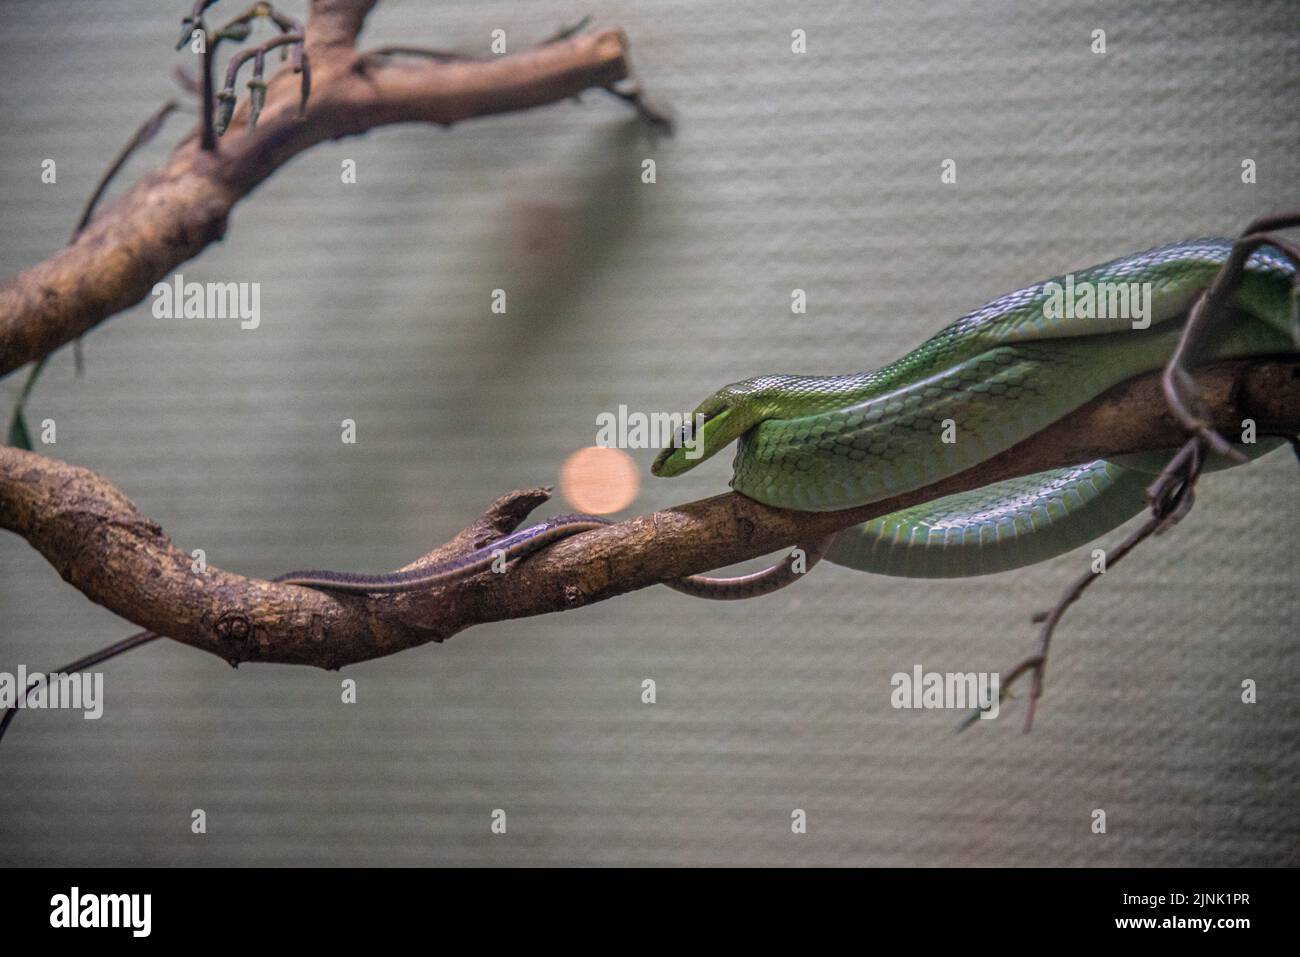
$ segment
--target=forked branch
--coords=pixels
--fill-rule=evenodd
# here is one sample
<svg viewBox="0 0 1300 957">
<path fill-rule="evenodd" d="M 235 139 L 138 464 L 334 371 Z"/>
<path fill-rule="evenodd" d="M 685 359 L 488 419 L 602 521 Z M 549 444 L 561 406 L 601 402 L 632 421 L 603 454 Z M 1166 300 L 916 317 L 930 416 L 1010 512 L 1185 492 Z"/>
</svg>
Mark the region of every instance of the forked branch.
<svg viewBox="0 0 1300 957">
<path fill-rule="evenodd" d="M 247 98 L 234 110 L 223 135 L 204 144 L 214 123 L 210 56 L 222 33 L 238 40 L 241 18 L 210 34 L 203 88 L 204 120 L 173 152 L 162 169 L 143 178 L 92 220 L 68 246 L 0 286 L 0 376 L 40 358 L 144 298 L 156 283 L 224 234 L 231 209 L 291 158 L 316 144 L 396 123 L 423 122 L 448 126 L 467 119 L 561 102 L 589 89 L 608 89 L 628 78 L 627 38 L 618 29 L 564 36 L 501 57 L 447 60 L 372 54 L 356 48 L 356 36 L 375 0 L 312 0 L 310 16 L 298 35 L 291 20 L 271 18 L 284 33 L 250 52 L 256 63 L 278 44 L 293 48 L 295 56 L 266 81 L 255 75 L 255 111 Z M 185 36 L 199 28 L 212 2 L 197 0 Z M 621 92 L 645 116 L 638 93 Z M 304 101 L 307 62 L 311 73 L 310 97 Z"/>
</svg>

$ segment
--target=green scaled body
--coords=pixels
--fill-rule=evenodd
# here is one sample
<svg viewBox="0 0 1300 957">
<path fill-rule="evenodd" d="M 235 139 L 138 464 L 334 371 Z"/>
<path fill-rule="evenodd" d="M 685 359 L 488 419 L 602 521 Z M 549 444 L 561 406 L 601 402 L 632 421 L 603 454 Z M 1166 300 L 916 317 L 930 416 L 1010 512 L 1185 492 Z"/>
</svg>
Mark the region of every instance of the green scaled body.
<svg viewBox="0 0 1300 957">
<path fill-rule="evenodd" d="M 1110 306 L 1105 319 L 1044 308 L 1068 284 L 1065 276 L 1016 291 L 962 317 L 897 361 L 874 372 L 837 376 L 770 375 L 726 386 L 703 404 L 705 457 L 739 436 L 732 487 L 768 505 L 803 510 L 835 510 L 862 505 L 932 484 L 1002 452 L 1128 378 L 1163 367 L 1172 353 L 1188 308 L 1219 271 L 1233 243 L 1226 239 L 1201 239 L 1165 246 L 1073 273 L 1074 290 L 1111 284 L 1149 283 L 1149 326 Z M 1161 462 L 1149 457 L 1124 461 L 1098 461 L 1023 477 L 926 503 L 840 533 L 826 558 L 865 571 L 920 577 L 986 574 L 1037 562 L 1092 540 L 1143 510 L 1143 491 Z M 1213 358 L 1295 352 L 1289 330 L 1293 266 L 1267 246 L 1252 257 L 1237 295 L 1238 314 L 1208 352 Z M 696 463 L 669 449 L 655 463 L 656 474 L 677 474 Z M 1260 454 L 1277 443 L 1260 443 L 1246 451 Z"/>
</svg>

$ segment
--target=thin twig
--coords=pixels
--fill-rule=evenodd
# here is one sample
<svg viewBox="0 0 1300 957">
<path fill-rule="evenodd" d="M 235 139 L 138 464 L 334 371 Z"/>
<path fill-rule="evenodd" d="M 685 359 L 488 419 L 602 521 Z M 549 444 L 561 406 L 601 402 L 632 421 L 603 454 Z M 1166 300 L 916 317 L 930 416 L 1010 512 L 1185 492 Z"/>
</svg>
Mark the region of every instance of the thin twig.
<svg viewBox="0 0 1300 957">
<path fill-rule="evenodd" d="M 1025 716 L 1024 733 L 1031 732 L 1038 700 L 1042 697 L 1050 642 L 1064 614 L 1101 575 L 1115 566 L 1139 544 L 1155 534 L 1159 534 L 1186 515 L 1194 500 L 1193 489 L 1203 465 L 1203 440 L 1197 435 L 1188 441 L 1171 463 L 1178 462 L 1184 471 L 1181 483 L 1174 487 L 1162 485 L 1151 514 L 1146 521 L 1114 548 L 1107 551 L 1104 571 L 1091 569 L 1068 586 L 1050 611 L 1035 616 L 1034 620 L 1043 622 L 1035 652 L 1012 669 L 1003 682 L 1003 691 L 1009 690 L 1016 680 L 1027 671 L 1033 671 L 1033 682 Z"/>
<path fill-rule="evenodd" d="M 1261 217 L 1250 224 L 1233 246 L 1228 257 L 1206 290 L 1202 291 L 1190 309 L 1174 352 L 1161 375 L 1162 389 L 1166 406 L 1190 437 L 1167 463 L 1145 492 L 1152 511 L 1149 519 L 1107 555 L 1107 567 L 1112 567 L 1141 542 L 1179 522 L 1194 505 L 1194 488 L 1211 450 L 1241 465 L 1250 460 L 1213 429 L 1191 369 L 1213 334 L 1231 319 L 1229 304 L 1243 278 L 1246 262 L 1260 247 L 1271 246 L 1288 258 L 1296 269 L 1292 282 L 1293 334 L 1300 347 L 1300 248 L 1272 231 L 1300 226 L 1300 210 Z M 1014 682 L 1031 670 L 1034 676 L 1024 727 L 1026 734 L 1031 730 L 1037 702 L 1042 695 L 1050 641 L 1064 613 L 1103 572 L 1091 570 L 1069 585 L 1051 611 L 1035 616 L 1034 621 L 1044 621 L 1034 653 L 1010 670 L 1002 680 L 999 699 L 1007 697 Z M 985 709 L 980 707 L 962 722 L 958 730 L 969 728 Z M 1295 454 L 1300 460 L 1300 440 L 1286 433 Z"/>
<path fill-rule="evenodd" d="M 281 34 L 266 41 L 258 46 L 244 50 L 232 57 L 227 66 L 225 85 L 217 95 L 223 104 L 223 113 L 217 124 L 217 133 L 222 135 L 228 127 L 233 115 L 237 98 L 234 89 L 240 69 L 250 59 L 254 60 L 254 74 L 249 83 L 250 93 L 250 131 L 254 128 L 264 100 L 267 86 L 263 78 L 265 54 L 274 48 L 291 44 L 302 44 L 304 40 L 303 34 Z M 305 92 L 300 101 L 305 104 Z"/>
<path fill-rule="evenodd" d="M 85 671 L 105 661 L 162 637 L 152 632 L 141 632 L 91 653 L 49 674 L 72 674 Z M 16 702 L 7 708 L 0 720 L 0 738 L 3 738 L 5 732 L 20 709 L 20 705 Z M 40 685 L 41 681 L 32 681 L 21 695 L 24 703 Z"/>
<path fill-rule="evenodd" d="M 90 222 L 99 202 L 112 181 L 135 152 L 153 139 L 160 131 L 167 117 L 179 107 L 175 101 L 169 100 L 139 126 L 131 138 L 122 148 L 97 183 L 94 191 L 86 203 L 69 240 L 74 241 Z"/>
<path fill-rule="evenodd" d="M 182 30 L 176 49 L 182 49 L 187 41 L 191 40 L 195 32 L 200 32 L 203 37 L 203 51 L 201 55 L 202 82 L 203 86 L 202 95 L 201 149 L 208 153 L 216 150 L 216 139 L 213 122 L 213 85 L 212 76 L 213 46 L 215 41 L 209 36 L 203 14 L 207 9 L 215 4 L 218 0 L 196 0 L 189 16 L 182 20 Z"/>
<path fill-rule="evenodd" d="M 593 19 L 591 15 L 585 15 L 574 23 L 566 27 L 562 27 L 548 37 L 539 42 L 540 47 L 565 41 L 581 33 L 589 26 Z"/>
<path fill-rule="evenodd" d="M 1225 262 L 1209 286 L 1194 303 L 1163 377 L 1163 385 L 1167 406 L 1188 433 L 1199 435 L 1213 451 L 1243 465 L 1248 459 L 1208 425 L 1204 416 L 1194 407 L 1197 403 L 1197 391 L 1190 371 L 1214 334 L 1231 318 L 1230 302 L 1240 285 L 1248 259 L 1261 247 L 1272 246 L 1290 260 L 1295 269 L 1292 285 L 1293 333 L 1296 345 L 1300 347 L 1300 248 L 1281 236 L 1275 235 L 1276 230 L 1300 226 L 1300 209 L 1259 218 L 1250 224 L 1234 244 Z"/>
<path fill-rule="evenodd" d="M 74 241 L 90 222 L 99 203 L 112 181 L 134 153 L 157 135 L 166 119 L 177 107 L 176 101 L 167 101 L 138 128 L 99 179 L 94 190 L 85 204 L 69 241 Z M 8 431 L 9 441 L 13 441 L 25 427 L 22 423 L 25 403 L 53 353 L 48 353 L 37 361 L 31 369 L 12 410 Z M 84 363 L 81 348 L 82 340 L 79 336 L 73 343 L 75 373 L 79 376 L 83 373 Z"/>
<path fill-rule="evenodd" d="M 671 116 L 649 105 L 645 99 L 643 90 L 638 82 L 633 81 L 626 87 L 621 89 L 613 86 L 604 88 L 606 92 L 627 103 L 633 107 L 638 117 L 651 131 L 669 136 L 674 135 L 675 123 Z"/>
</svg>

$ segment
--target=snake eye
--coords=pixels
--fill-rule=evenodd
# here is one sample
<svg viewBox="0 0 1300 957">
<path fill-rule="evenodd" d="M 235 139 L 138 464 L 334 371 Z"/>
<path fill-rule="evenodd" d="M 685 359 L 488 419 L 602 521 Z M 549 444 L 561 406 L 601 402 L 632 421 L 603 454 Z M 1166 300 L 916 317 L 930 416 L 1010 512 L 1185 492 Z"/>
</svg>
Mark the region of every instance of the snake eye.
<svg viewBox="0 0 1300 957">
<path fill-rule="evenodd" d="M 729 392 L 724 389 L 708 399 L 687 416 L 683 424 L 672 432 L 672 444 L 661 450 L 651 467 L 652 474 L 663 476 L 674 476 L 689 470 L 711 456 L 739 435 L 734 426 L 747 426 L 751 422 L 744 416 L 737 414 L 737 404 Z"/>
<path fill-rule="evenodd" d="M 695 412 L 688 415 L 685 422 L 674 434 L 673 447 L 679 449 L 685 448 L 690 441 L 697 435 L 697 425 L 702 432 L 704 426 L 723 412 L 722 409 L 706 413 Z"/>
</svg>

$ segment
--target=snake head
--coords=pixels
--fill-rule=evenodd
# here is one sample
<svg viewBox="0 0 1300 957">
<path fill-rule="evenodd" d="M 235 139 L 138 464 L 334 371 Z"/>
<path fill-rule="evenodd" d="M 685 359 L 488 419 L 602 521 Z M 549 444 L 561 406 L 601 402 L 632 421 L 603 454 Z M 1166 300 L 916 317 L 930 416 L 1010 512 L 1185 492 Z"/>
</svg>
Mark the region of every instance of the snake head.
<svg viewBox="0 0 1300 957">
<path fill-rule="evenodd" d="M 727 446 L 767 416 L 761 409 L 754 393 L 747 381 L 726 386 L 702 402 L 687 418 L 686 422 L 675 434 L 671 445 L 661 450 L 651 467 L 652 474 L 663 477 L 673 477 L 689 470 Z"/>
</svg>

